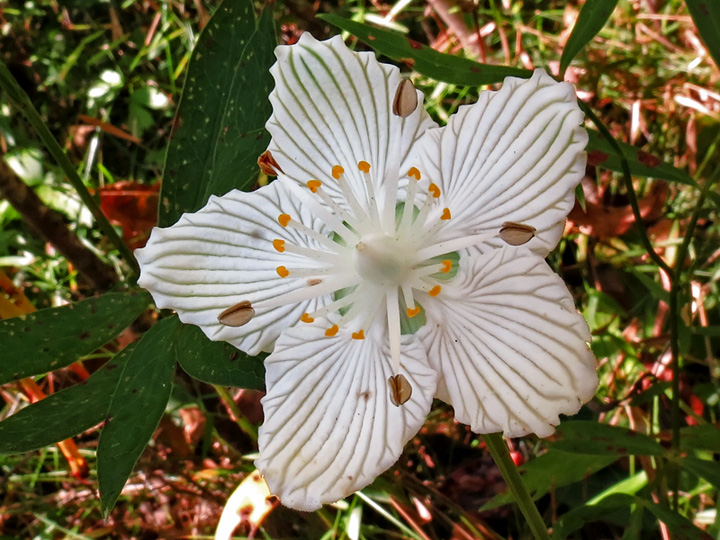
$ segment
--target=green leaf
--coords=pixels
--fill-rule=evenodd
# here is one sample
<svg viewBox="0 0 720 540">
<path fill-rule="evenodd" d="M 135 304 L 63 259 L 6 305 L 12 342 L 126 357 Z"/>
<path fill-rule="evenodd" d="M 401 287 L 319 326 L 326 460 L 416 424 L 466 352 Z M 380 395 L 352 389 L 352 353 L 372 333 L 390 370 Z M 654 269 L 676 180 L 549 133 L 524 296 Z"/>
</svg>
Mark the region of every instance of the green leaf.
<svg viewBox="0 0 720 540">
<path fill-rule="evenodd" d="M 258 174 L 257 158 L 267 147 L 270 139 L 263 126 L 272 112 L 268 97 L 273 85 L 269 70 L 274 61 L 273 51 L 276 44 L 270 2 L 256 22 L 253 4 L 250 0 L 228 0 L 219 7 L 200 36 L 192 57 L 166 158 L 159 210 L 159 225 L 168 226 L 177 221 L 182 213 L 195 211 L 204 206 L 211 194 L 222 195 L 233 189 L 246 189 L 252 186 Z"/>
<path fill-rule="evenodd" d="M 61 307 L 44 309 L 25 316 L 12 318 L 0 322 L 0 340 L 3 350 L 0 366 L 0 383 L 6 382 L 62 368 L 77 360 L 81 356 L 89 354 L 109 341 L 130 324 L 150 303 L 150 296 L 144 290 L 127 293 L 108 293 L 100 297 L 88 299 Z"/>
<path fill-rule="evenodd" d="M 560 517 L 553 527 L 553 540 L 560 540 L 566 538 L 572 533 L 582 528 L 585 524 L 596 521 L 604 521 L 610 515 L 620 512 L 626 513 L 635 503 L 635 498 L 629 495 L 620 493 L 608 496 L 595 504 L 586 504 L 575 508 Z"/>
<path fill-rule="evenodd" d="M 587 0 L 583 6 L 579 14 L 571 34 L 562 53 L 560 63 L 560 78 L 564 78 L 565 71 L 570 64 L 572 60 L 593 38 L 604 26 L 612 13 L 619 0 Z"/>
<path fill-rule="evenodd" d="M 651 177 L 698 187 L 694 179 L 685 172 L 664 162 L 659 158 L 622 141 L 617 141 L 629 163 L 631 173 L 636 176 Z M 589 140 L 587 148 L 588 152 L 588 163 L 618 172 L 622 172 L 621 161 L 620 157 L 611 144 L 596 130 L 587 129 Z"/>
<path fill-rule="evenodd" d="M 176 345 L 176 359 L 184 371 L 194 378 L 207 383 L 220 385 L 254 389 L 264 389 L 264 367 L 262 358 L 249 356 L 227 343 L 210 341 L 197 326 L 190 325 L 182 325 L 178 331 Z"/>
<path fill-rule="evenodd" d="M 701 37 L 707 47 L 717 66 L 720 66 L 720 3 L 716 0 L 686 0 L 686 4 Z"/>
<path fill-rule="evenodd" d="M 523 480 L 533 499 L 538 499 L 554 489 L 578 482 L 606 467 L 618 459 L 618 456 L 606 456 L 571 454 L 551 448 L 548 452 L 530 461 L 521 467 L 523 474 Z M 514 502 L 512 494 L 508 492 L 496 496 L 484 505 L 481 510 L 487 510 Z"/>
<path fill-rule="evenodd" d="M 706 424 L 702 425 L 685 427 L 681 429 L 680 445 L 682 450 L 705 450 L 717 453 L 720 453 L 720 428 L 714 424 Z"/>
<path fill-rule="evenodd" d="M 176 316 L 159 322 L 146 333 L 129 356 L 123 367 L 119 382 L 111 399 L 106 422 L 98 442 L 98 474 L 102 508 L 106 514 L 112 508 L 133 468 L 161 419 L 170 396 L 175 365 L 175 340 L 180 323 Z"/>
<path fill-rule="evenodd" d="M 583 454 L 616 456 L 627 455 L 662 455 L 666 451 L 656 441 L 644 434 L 624 428 L 613 426 L 592 421 L 568 421 L 561 424 L 556 431 L 556 440 L 551 443 L 551 447 L 566 452 Z"/>
<path fill-rule="evenodd" d="M 105 420 L 113 391 L 117 385 L 124 363 L 134 348 L 132 344 L 117 355 L 96 372 L 86 381 L 48 396 L 44 399 L 24 408 L 0 423 L 0 453 L 21 453 L 41 448 L 76 435 L 96 425 Z"/>
<path fill-rule="evenodd" d="M 712 536 L 698 528 L 689 520 L 665 507 L 651 502 L 644 499 L 636 498 L 636 502 L 643 505 L 646 508 L 667 526 L 673 540 L 713 540 Z"/>
<path fill-rule="evenodd" d="M 375 28 L 330 14 L 323 14 L 318 17 L 357 37 L 379 53 L 399 62 L 406 62 L 417 72 L 434 79 L 460 85 L 479 86 L 501 82 L 506 76 L 514 76 L 528 78 L 532 75 L 532 71 L 504 66 L 484 64 L 438 52 L 399 33 Z"/>
<path fill-rule="evenodd" d="M 680 462 L 682 467 L 689 471 L 693 474 L 704 479 L 711 484 L 717 489 L 720 490 L 720 464 L 714 461 L 704 460 L 690 456 L 683 458 Z M 716 441 L 716 447 L 719 445 Z"/>
</svg>

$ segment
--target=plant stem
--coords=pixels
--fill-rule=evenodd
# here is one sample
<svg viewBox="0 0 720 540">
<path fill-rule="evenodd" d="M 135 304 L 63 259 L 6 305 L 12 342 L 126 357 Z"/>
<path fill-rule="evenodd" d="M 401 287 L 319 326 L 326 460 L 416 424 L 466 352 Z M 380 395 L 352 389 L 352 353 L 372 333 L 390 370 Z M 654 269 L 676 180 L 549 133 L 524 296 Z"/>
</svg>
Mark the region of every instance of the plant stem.
<svg viewBox="0 0 720 540">
<path fill-rule="evenodd" d="M 510 455 L 501 433 L 494 433 L 481 436 L 491 454 L 522 513 L 531 529 L 536 540 L 550 540 L 547 528 L 534 503 Z"/>
<path fill-rule="evenodd" d="M 229 391 L 225 387 L 218 385 L 212 385 L 222 401 L 228 408 L 231 413 L 234 417 L 233 419 L 240 429 L 246 433 L 253 441 L 257 442 L 258 435 L 256 426 L 249 421 L 238 407 Z"/>
<path fill-rule="evenodd" d="M 130 266 L 135 277 L 139 272 L 139 267 L 131 251 L 119 236 L 102 211 L 60 146 L 47 127 L 27 95 L 14 78 L 4 63 L 0 60 L 0 84 L 15 107 L 22 113 L 33 128 L 45 147 L 61 168 L 87 208 L 89 209 L 100 228 Z"/>
</svg>

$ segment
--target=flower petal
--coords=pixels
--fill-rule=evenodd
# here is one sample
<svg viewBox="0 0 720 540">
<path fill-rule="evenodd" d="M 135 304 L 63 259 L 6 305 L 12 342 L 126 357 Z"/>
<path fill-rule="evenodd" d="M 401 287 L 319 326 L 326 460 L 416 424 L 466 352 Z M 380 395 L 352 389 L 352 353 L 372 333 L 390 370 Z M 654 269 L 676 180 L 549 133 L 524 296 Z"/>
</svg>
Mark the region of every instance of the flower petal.
<svg viewBox="0 0 720 540">
<path fill-rule="evenodd" d="M 426 355 L 418 340 L 408 335 L 402 349 L 401 372 L 412 385 L 412 397 L 400 407 L 390 403 L 388 379 L 393 373 L 385 325 L 380 323 L 372 326 L 364 340 L 352 339 L 350 330 L 344 327 L 336 337 L 326 338 L 322 324 L 289 329 L 278 339 L 274 352 L 266 360 L 267 395 L 262 400 L 266 420 L 259 432 L 260 458 L 255 462 L 274 494 L 279 496 L 284 505 L 300 510 L 311 511 L 342 498 L 366 486 L 398 459 L 405 444 L 421 427 L 432 402 L 437 376 L 427 365 Z"/>
<path fill-rule="evenodd" d="M 158 307 L 174 309 L 184 323 L 197 324 L 210 339 L 227 342 L 252 355 L 270 348 L 282 330 L 296 323 L 305 312 L 312 312 L 331 300 L 329 295 L 268 309 L 256 309 L 255 315 L 246 325 L 239 327 L 226 326 L 218 322 L 218 315 L 226 309 L 246 300 L 253 304 L 290 292 L 308 287 L 308 277 L 293 277 L 281 278 L 276 270 L 278 266 L 306 268 L 317 268 L 321 263 L 303 256 L 287 252 L 280 253 L 273 247 L 273 240 L 278 239 L 297 246 L 323 250 L 319 243 L 290 227 L 283 227 L 278 221 L 279 214 L 288 214 L 294 219 L 320 232 L 324 228 L 308 209 L 299 204 L 289 187 L 279 180 L 252 193 L 233 191 L 222 197 L 211 197 L 207 205 L 196 213 L 184 214 L 177 223 L 169 228 L 153 230 L 146 247 L 135 252 L 142 271 L 138 284 L 150 291 Z"/>
<path fill-rule="evenodd" d="M 588 346 L 591 336 L 584 320 L 577 311 L 565 285 L 540 257 L 525 248 L 505 247 L 485 254 L 461 259 L 457 278 L 445 286 L 440 296 L 424 300 L 429 323 L 417 333 L 427 348 L 429 361 L 441 374 L 437 396 L 453 405 L 457 420 L 468 424 L 477 433 L 503 432 L 510 438 L 533 432 L 540 436 L 548 436 L 559 422 L 558 414 L 573 414 L 593 396 L 597 384 L 596 361 Z"/>
<path fill-rule="evenodd" d="M 306 32 L 295 45 L 276 48 L 277 63 L 271 69 L 276 85 L 270 97 L 274 112 L 265 126 L 273 137 L 269 148 L 286 175 L 304 185 L 308 180 L 315 179 L 322 181 L 325 189 L 341 204 L 346 204 L 331 173 L 333 166 L 339 165 L 344 168 L 346 177 L 357 199 L 367 205 L 364 176 L 358 169 L 358 163 L 363 160 L 371 165 L 371 175 L 377 185 L 384 181 L 397 181 L 398 169 L 403 176 L 410 167 L 418 165 L 408 153 L 427 128 L 435 125 L 422 106 L 423 94 L 418 91 L 419 106 L 405 119 L 393 114 L 392 105 L 396 91 L 402 79 L 397 67 L 378 63 L 372 52 L 351 52 L 339 36 L 320 42 Z"/>
<path fill-rule="evenodd" d="M 429 130 L 419 144 L 423 158 L 423 173 L 440 185 L 452 217 L 447 229 L 470 234 L 498 231 L 506 221 L 527 224 L 537 229 L 537 236 L 526 246 L 544 256 L 555 247 L 562 233 L 564 220 L 572 207 L 575 189 L 585 172 L 587 134 L 582 127 L 583 115 L 577 104 L 573 87 L 568 83 L 558 83 L 542 70 L 536 70 L 530 80 L 508 77 L 498 92 L 482 92 L 477 103 L 461 107 L 445 127 Z M 499 238 L 491 242 L 495 245 L 503 245 Z"/>
</svg>

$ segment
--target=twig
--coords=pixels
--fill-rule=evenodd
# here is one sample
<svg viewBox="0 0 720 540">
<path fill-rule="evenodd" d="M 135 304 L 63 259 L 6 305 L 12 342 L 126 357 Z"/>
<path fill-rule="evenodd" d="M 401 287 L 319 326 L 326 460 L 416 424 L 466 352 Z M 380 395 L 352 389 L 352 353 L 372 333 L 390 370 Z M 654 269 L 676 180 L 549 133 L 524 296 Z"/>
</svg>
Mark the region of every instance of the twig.
<svg viewBox="0 0 720 540">
<path fill-rule="evenodd" d="M 8 200 L 13 207 L 21 214 L 34 234 L 44 238 L 66 257 L 77 269 L 79 273 L 93 285 L 98 291 L 106 291 L 112 288 L 118 281 L 117 275 L 113 269 L 102 261 L 89 249 L 80 242 L 77 237 L 70 232 L 62 215 L 44 204 L 30 187 L 21 181 L 0 156 L 0 195 Z"/>
<path fill-rule="evenodd" d="M 447 0 L 428 0 L 428 3 L 433 9 L 447 25 L 450 32 L 456 36 L 466 53 L 474 57 L 483 56 L 481 47 L 477 40 L 479 38 L 478 34 L 469 30 L 462 16 L 453 11 L 453 6 L 450 5 Z"/>
</svg>

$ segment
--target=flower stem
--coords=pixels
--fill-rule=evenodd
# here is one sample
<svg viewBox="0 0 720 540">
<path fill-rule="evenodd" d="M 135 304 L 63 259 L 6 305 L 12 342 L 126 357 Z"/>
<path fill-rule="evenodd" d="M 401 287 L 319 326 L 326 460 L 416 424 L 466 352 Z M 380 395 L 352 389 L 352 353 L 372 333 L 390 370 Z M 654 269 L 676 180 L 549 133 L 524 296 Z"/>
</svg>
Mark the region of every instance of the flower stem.
<svg viewBox="0 0 720 540">
<path fill-rule="evenodd" d="M 514 497 L 536 540 L 550 540 L 547 528 L 534 503 L 511 457 L 501 433 L 485 434 L 481 436 L 500 471 L 505 481 Z"/>
<path fill-rule="evenodd" d="M 100 228 L 126 261 L 136 276 L 139 272 L 139 267 L 132 253 L 120 237 L 107 219 L 64 152 L 47 127 L 25 92 L 17 82 L 4 63 L 0 60 L 0 87 L 5 90 L 6 94 L 12 103 L 23 115 L 31 125 L 46 148 L 63 171 L 85 205 L 89 209 Z"/>
</svg>

